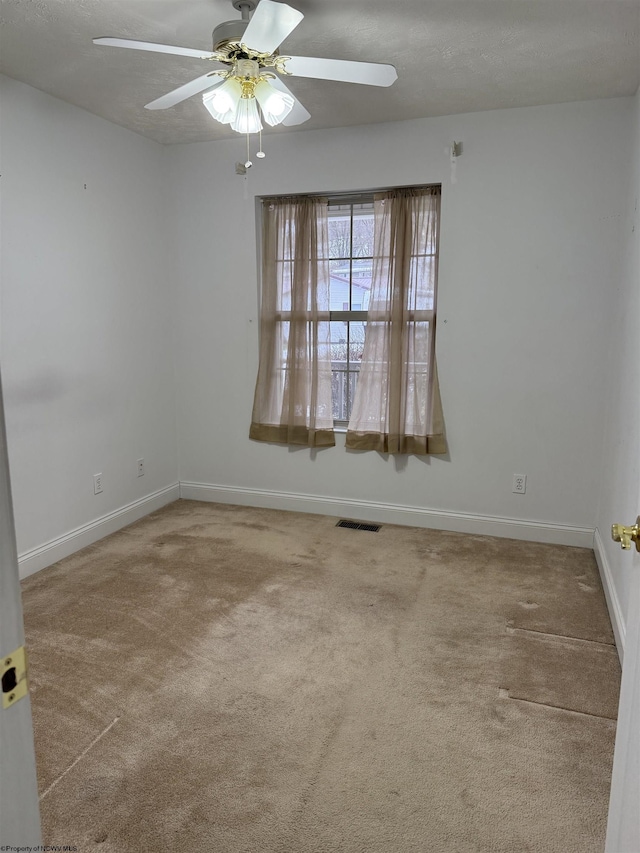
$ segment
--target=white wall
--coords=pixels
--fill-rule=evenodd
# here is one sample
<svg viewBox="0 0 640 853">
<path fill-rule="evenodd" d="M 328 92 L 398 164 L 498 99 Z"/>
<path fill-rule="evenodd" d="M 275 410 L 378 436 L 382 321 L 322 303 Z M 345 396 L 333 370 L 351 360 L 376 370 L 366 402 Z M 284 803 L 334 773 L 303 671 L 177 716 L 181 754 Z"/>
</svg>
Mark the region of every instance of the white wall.
<svg viewBox="0 0 640 853">
<path fill-rule="evenodd" d="M 257 161 L 247 180 L 235 175 L 234 161 L 244 159 L 244 140 L 164 148 L 7 78 L 2 81 L 2 361 L 19 551 L 24 554 L 173 485 L 178 478 L 174 401 L 179 417 L 180 476 L 186 496 L 280 505 L 586 545 L 597 518 L 627 518 L 629 501 L 600 465 L 606 411 L 621 407 L 608 429 L 612 437 L 634 405 L 619 387 L 610 406 L 609 350 L 621 346 L 619 358 L 637 363 L 632 333 L 620 335 L 620 316 L 637 310 L 638 242 L 630 233 L 630 183 L 634 128 L 638 136 L 638 99 L 618 99 L 466 115 L 358 128 L 265 135 L 266 161 Z M 258 301 L 255 196 L 271 193 L 344 190 L 438 181 L 443 183 L 438 356 L 450 456 L 425 460 L 346 452 L 341 437 L 335 449 L 316 452 L 254 443 L 247 438 L 257 362 Z M 453 184 L 446 149 L 454 139 L 465 144 Z M 617 552 L 610 553 L 621 602 L 625 600 L 624 576 Z M 527 495 L 511 494 L 512 473 L 528 474 Z M 105 493 L 93 496 L 92 474 L 103 472 Z M 135 459 L 145 457 L 146 477 L 136 478 Z M 626 470 L 622 446 L 616 455 L 618 470 Z"/>
<path fill-rule="evenodd" d="M 494 530 L 553 541 L 555 528 L 562 528 L 558 540 L 590 545 L 588 530 L 595 526 L 604 424 L 612 290 L 619 278 L 629 167 L 633 99 L 614 99 L 322 131 L 264 135 L 265 161 L 257 161 L 246 182 L 234 173 L 235 160 L 245 160 L 243 140 L 173 147 L 170 151 L 175 255 L 180 271 L 180 304 L 177 316 L 177 379 L 181 481 L 222 486 L 208 492 L 213 498 L 281 505 L 269 492 L 348 498 L 355 517 L 373 517 L 373 503 L 434 509 L 446 515 L 426 514 L 427 523 L 474 530 L 465 513 L 533 522 Z M 441 181 L 443 185 L 439 311 L 437 353 L 451 458 L 393 460 L 374 453 L 346 452 L 343 446 L 317 452 L 252 442 L 247 438 L 257 360 L 257 275 L 254 195 L 347 190 Z M 454 140 L 464 142 L 454 184 L 445 148 Z M 526 496 L 511 494 L 513 472 L 528 474 Z M 203 489 L 185 487 L 184 495 L 206 497 Z M 301 509 L 331 506 L 321 501 L 298 504 Z M 584 528 L 583 538 L 572 539 L 570 528 Z"/>
<path fill-rule="evenodd" d="M 632 572 L 637 571 L 630 556 L 611 540 L 609 531 L 613 522 L 631 525 L 640 511 L 640 334 L 638 324 L 640 316 L 640 130 L 640 92 L 632 102 L 632 126 L 629 133 L 632 154 L 627 183 L 626 202 L 620 224 L 623 238 L 621 275 L 612 279 L 608 289 L 614 312 L 614 321 L 609 341 L 608 381 L 605 408 L 608 414 L 599 481 L 600 500 L 597 515 L 596 551 L 602 570 L 608 574 L 610 586 L 610 608 L 613 612 L 614 624 L 623 635 L 618 637 L 618 647 L 623 648 L 628 603 L 630 599 Z"/>
<path fill-rule="evenodd" d="M 10 459 L 19 553 L 29 552 L 177 482 L 177 463 L 172 325 L 172 284 L 168 263 L 163 147 L 6 77 L 1 82 L 2 230 L 1 355 Z M 103 473 L 103 494 L 93 495 L 93 473 Z M 145 458 L 146 474 L 137 478 L 136 459 Z M 86 539 L 72 541 L 67 552 L 86 544 Z M 109 531 L 102 527 L 93 538 Z"/>
</svg>

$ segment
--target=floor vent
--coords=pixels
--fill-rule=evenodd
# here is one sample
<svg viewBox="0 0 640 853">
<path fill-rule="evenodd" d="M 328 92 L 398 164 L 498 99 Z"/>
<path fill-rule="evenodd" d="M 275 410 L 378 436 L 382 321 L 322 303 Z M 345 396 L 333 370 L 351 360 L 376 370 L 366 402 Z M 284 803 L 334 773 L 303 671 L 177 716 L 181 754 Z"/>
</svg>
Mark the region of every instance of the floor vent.
<svg viewBox="0 0 640 853">
<path fill-rule="evenodd" d="M 364 523 L 342 519 L 335 525 L 338 527 L 356 530 L 362 530 L 372 532 L 378 532 L 382 526 L 378 524 Z"/>
</svg>

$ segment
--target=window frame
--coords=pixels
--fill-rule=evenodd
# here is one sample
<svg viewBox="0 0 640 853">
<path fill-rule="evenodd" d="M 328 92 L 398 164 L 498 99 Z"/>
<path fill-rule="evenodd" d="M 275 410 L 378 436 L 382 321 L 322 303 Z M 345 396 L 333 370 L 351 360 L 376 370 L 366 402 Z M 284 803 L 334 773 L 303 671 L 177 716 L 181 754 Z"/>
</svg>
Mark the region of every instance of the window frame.
<svg viewBox="0 0 640 853">
<path fill-rule="evenodd" d="M 441 181 L 422 184 L 414 183 L 383 187 L 368 190 L 319 192 L 303 193 L 269 194 L 269 197 L 303 196 L 326 199 L 329 208 L 347 204 L 351 206 L 351 218 L 353 222 L 353 206 L 360 204 L 372 204 L 371 214 L 374 215 L 373 205 L 377 194 L 401 189 L 423 189 L 441 187 Z M 347 326 L 351 322 L 361 322 L 366 326 L 369 310 L 328 310 L 328 322 L 345 322 Z M 437 290 L 434 296 L 434 309 L 417 311 L 409 316 L 408 320 L 428 320 L 433 326 L 434 350 L 435 346 L 437 303 Z M 349 419 L 339 419 L 333 418 L 333 430 L 340 433 L 347 433 Z M 256 218 L 257 232 L 261 234 L 261 207 L 265 196 L 256 196 Z M 276 312 L 275 321 L 286 321 L 292 316 L 290 311 Z M 354 258 L 352 254 L 349 259 L 350 265 L 349 298 L 351 303 L 353 282 L 351 268 Z M 439 258 L 439 246 L 436 246 L 435 251 L 427 254 L 431 257 Z M 258 258 L 262 258 L 262 244 L 258 240 Z M 261 284 L 258 295 L 258 314 L 260 314 L 261 294 Z M 372 254 L 371 259 L 373 267 L 374 256 Z"/>
</svg>

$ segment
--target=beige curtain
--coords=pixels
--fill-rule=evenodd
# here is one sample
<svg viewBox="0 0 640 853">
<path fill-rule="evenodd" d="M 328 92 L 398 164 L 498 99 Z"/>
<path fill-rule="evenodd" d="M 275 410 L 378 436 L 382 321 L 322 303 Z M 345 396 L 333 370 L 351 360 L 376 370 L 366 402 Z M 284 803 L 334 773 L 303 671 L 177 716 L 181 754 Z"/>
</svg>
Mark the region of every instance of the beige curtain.
<svg viewBox="0 0 640 853">
<path fill-rule="evenodd" d="M 435 358 L 435 321 L 440 203 L 440 187 L 402 189 L 376 194 L 374 202 L 374 255 L 370 303 L 367 318 L 363 358 L 346 439 L 346 447 L 393 453 L 428 454 L 447 453 Z"/>
<path fill-rule="evenodd" d="M 334 446 L 331 388 L 329 301 L 328 223 L 326 199 L 298 197 L 267 199 L 263 201 L 262 255 L 263 259 L 259 367 L 255 392 L 250 437 L 257 440 L 297 445 Z"/>
</svg>

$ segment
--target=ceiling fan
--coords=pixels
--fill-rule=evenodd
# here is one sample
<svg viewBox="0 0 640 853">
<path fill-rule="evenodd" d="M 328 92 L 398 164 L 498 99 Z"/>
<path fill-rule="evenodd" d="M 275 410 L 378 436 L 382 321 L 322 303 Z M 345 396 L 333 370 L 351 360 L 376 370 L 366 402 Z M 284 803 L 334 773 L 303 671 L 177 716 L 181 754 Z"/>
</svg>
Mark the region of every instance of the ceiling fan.
<svg viewBox="0 0 640 853">
<path fill-rule="evenodd" d="M 215 119 L 240 133 L 255 133 L 262 129 L 260 113 L 266 122 L 273 126 L 281 123 L 286 126 L 301 124 L 310 118 L 310 114 L 285 85 L 281 77 L 295 76 L 386 87 L 391 85 L 398 77 L 393 65 L 345 60 L 280 55 L 278 48 L 304 17 L 302 13 L 284 3 L 272 0 L 232 0 L 232 6 L 243 14 L 241 19 L 222 23 L 213 30 L 213 51 L 207 51 L 119 38 L 94 38 L 94 44 L 192 57 L 218 63 L 219 67 L 144 105 L 149 110 L 167 109 L 203 91 L 203 104 Z"/>
</svg>

